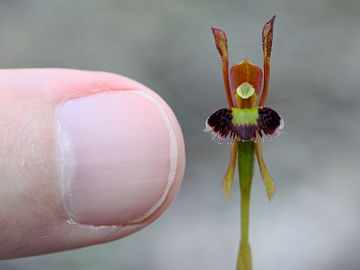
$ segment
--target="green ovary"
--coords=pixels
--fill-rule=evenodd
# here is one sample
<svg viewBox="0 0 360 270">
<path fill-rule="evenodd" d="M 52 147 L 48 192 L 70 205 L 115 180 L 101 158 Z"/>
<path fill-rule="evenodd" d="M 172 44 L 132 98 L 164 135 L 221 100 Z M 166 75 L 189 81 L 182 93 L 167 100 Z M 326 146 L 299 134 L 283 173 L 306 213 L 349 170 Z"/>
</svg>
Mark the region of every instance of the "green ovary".
<svg viewBox="0 0 360 270">
<path fill-rule="evenodd" d="M 252 180 L 253 175 L 254 159 L 254 151 L 255 143 L 251 141 L 244 142 L 238 142 L 238 169 L 240 181 L 241 201 L 241 238 L 238 256 L 237 270 L 251 270 L 252 268 L 251 250 L 249 242 L 249 224 L 250 200 Z"/>
<path fill-rule="evenodd" d="M 232 123 L 235 125 L 256 124 L 257 124 L 258 114 L 258 108 L 241 109 L 239 108 L 232 108 L 232 117 L 233 115 Z"/>
</svg>

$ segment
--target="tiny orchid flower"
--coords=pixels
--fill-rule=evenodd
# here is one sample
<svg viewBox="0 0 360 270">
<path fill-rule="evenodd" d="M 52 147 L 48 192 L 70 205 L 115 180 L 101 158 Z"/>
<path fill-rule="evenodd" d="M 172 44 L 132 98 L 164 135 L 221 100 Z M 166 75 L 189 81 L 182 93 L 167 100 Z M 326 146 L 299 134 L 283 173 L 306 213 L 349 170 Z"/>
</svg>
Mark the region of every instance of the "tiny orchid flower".
<svg viewBox="0 0 360 270">
<path fill-rule="evenodd" d="M 236 160 L 238 163 L 238 169 L 240 181 L 241 201 L 241 237 L 237 267 L 238 270 L 248 270 L 252 269 L 251 252 L 248 239 L 250 195 L 253 172 L 254 155 L 256 156 L 269 201 L 274 195 L 276 186 L 267 170 L 262 154 L 262 140 L 265 138 L 273 138 L 282 133 L 284 123 L 282 117 L 273 109 L 265 106 L 269 83 L 270 71 L 270 63 L 275 15 L 263 26 L 262 37 L 262 44 L 264 57 L 263 70 L 249 62 L 249 60 L 245 58 L 242 62 L 231 67 L 229 76 L 229 66 L 227 42 L 227 38 L 225 32 L 216 28 L 212 28 L 213 33 L 217 49 L 222 59 L 222 69 L 226 95 L 229 107 L 217 110 L 206 121 L 206 126 L 205 131 L 211 132 L 213 138 L 217 143 L 221 143 L 225 140 L 232 144 L 231 148 L 230 161 L 223 182 L 223 189 L 227 198 L 229 198 L 234 176 Z"/>
</svg>

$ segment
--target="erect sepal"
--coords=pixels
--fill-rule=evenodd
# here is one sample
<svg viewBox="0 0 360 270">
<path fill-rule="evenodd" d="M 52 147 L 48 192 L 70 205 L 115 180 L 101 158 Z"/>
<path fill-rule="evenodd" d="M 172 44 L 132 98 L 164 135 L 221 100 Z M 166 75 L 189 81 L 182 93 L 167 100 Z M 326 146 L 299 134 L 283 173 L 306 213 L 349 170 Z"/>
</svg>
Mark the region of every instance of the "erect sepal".
<svg viewBox="0 0 360 270">
<path fill-rule="evenodd" d="M 236 140 L 233 145 L 231 147 L 230 159 L 228 167 L 225 175 L 223 181 L 223 190 L 227 199 L 231 198 L 230 197 L 231 191 L 234 175 L 236 163 L 237 153 L 238 146 L 238 142 Z"/>
<path fill-rule="evenodd" d="M 265 163 L 263 159 L 262 150 L 262 143 L 258 134 L 255 144 L 255 150 L 258 163 L 263 181 L 267 194 L 269 201 L 273 198 L 276 188 L 276 186 L 267 169 Z"/>
<path fill-rule="evenodd" d="M 222 30 L 217 28 L 213 28 L 212 26 L 213 37 L 214 35 L 216 47 L 221 57 L 221 58 L 228 59 L 228 50 L 226 33 Z"/>
<path fill-rule="evenodd" d="M 264 58 L 267 60 L 270 59 L 271 55 L 272 46 L 273 34 L 273 28 L 276 16 L 274 16 L 264 25 L 262 33 L 262 42 Z"/>
<path fill-rule="evenodd" d="M 274 16 L 264 25 L 262 33 L 262 43 L 264 59 L 263 70 L 264 68 L 264 84 L 262 94 L 258 105 L 260 106 L 264 106 L 265 104 L 266 99 L 269 85 L 270 73 L 270 60 L 272 47 L 273 33 L 273 28 L 276 16 Z"/>
<path fill-rule="evenodd" d="M 216 47 L 221 57 L 222 61 L 222 68 L 224 84 L 228 103 L 230 107 L 234 107 L 234 104 L 230 90 L 229 75 L 229 70 L 228 53 L 227 38 L 225 33 L 223 30 L 216 28 L 211 28 L 214 36 L 215 40 Z"/>
</svg>

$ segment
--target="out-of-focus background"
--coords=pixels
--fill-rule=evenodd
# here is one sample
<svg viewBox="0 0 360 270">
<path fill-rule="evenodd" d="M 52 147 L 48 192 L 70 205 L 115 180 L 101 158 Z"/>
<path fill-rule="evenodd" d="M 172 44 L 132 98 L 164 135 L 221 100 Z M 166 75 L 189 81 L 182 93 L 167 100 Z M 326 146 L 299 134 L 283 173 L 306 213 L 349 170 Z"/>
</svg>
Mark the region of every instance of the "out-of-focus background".
<svg viewBox="0 0 360 270">
<path fill-rule="evenodd" d="M 221 181 L 228 162 L 229 146 L 213 144 L 209 135 L 202 132 L 205 120 L 211 112 L 226 105 L 221 72 L 221 65 L 210 30 L 211 25 L 224 29 L 228 35 L 231 63 L 235 64 L 246 57 L 258 65 L 262 64 L 261 33 L 262 25 L 276 13 L 277 19 L 275 27 L 272 60 L 272 74 L 268 104 L 282 114 L 285 120 L 285 132 L 280 138 L 264 144 L 264 154 L 269 169 L 277 184 L 277 193 L 272 202 L 268 202 L 257 168 L 253 184 L 250 238 L 253 253 L 254 269 L 331 270 L 360 270 L 360 179 L 359 175 L 360 91 L 360 2 L 356 0 L 230 0 L 226 1 L 154 0 L 106 0 L 52 1 L 0 1 L 0 64 L 1 68 L 58 67 L 106 71 L 121 74 L 137 80 L 153 89 L 165 99 L 174 110 L 183 129 L 187 153 L 187 168 L 181 191 L 172 206 L 159 220 L 135 235 L 107 244 L 54 254 L 0 262 L 0 270 L 116 269 L 135 270 L 234 269 L 239 239 L 239 191 L 236 183 L 231 199 L 227 202 L 221 189 Z"/>
</svg>

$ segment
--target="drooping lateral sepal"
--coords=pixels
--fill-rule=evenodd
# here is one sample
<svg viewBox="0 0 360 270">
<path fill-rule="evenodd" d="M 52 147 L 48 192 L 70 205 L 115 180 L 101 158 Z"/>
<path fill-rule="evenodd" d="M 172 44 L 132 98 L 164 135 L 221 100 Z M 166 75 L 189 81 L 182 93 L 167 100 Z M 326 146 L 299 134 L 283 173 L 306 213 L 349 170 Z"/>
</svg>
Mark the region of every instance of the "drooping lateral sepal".
<svg viewBox="0 0 360 270">
<path fill-rule="evenodd" d="M 263 158 L 262 151 L 262 143 L 258 135 L 255 144 L 255 151 L 258 162 L 259 167 L 263 181 L 267 194 L 269 201 L 273 198 L 276 188 L 276 186 L 268 171 Z"/>
<path fill-rule="evenodd" d="M 231 142 L 235 140 L 244 141 L 255 141 L 257 133 L 261 137 L 266 136 L 272 139 L 282 133 L 283 123 L 281 116 L 277 112 L 272 109 L 267 107 L 259 108 L 255 107 L 255 108 L 242 109 L 236 108 L 224 108 L 219 110 L 214 113 L 207 119 L 205 131 L 211 131 L 213 139 L 218 143 L 221 143 L 227 139 Z"/>
<path fill-rule="evenodd" d="M 231 191 L 234 175 L 236 163 L 238 146 L 238 142 L 236 140 L 233 145 L 231 147 L 230 159 L 228 167 L 225 175 L 223 181 L 223 190 L 227 199 L 231 198 L 230 197 Z"/>
</svg>

